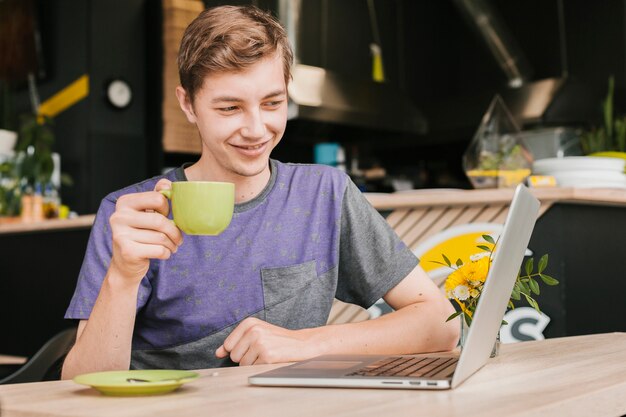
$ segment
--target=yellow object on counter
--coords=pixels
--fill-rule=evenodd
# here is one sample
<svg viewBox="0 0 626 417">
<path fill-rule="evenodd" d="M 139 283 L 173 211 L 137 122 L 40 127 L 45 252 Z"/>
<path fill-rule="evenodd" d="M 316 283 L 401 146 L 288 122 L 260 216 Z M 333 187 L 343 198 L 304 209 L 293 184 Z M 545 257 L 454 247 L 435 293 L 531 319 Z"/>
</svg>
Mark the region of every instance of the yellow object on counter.
<svg viewBox="0 0 626 417">
<path fill-rule="evenodd" d="M 70 211 L 69 207 L 66 205 L 60 205 L 58 211 L 58 215 L 60 219 L 67 219 L 69 215 Z"/>
<path fill-rule="evenodd" d="M 528 179 L 528 185 L 533 188 L 546 187 L 556 187 L 557 185 L 556 179 L 554 176 L 546 175 L 531 175 Z"/>
<path fill-rule="evenodd" d="M 492 180 L 490 181 L 480 181 L 487 183 L 493 183 L 494 186 L 503 187 L 513 187 L 523 182 L 531 173 L 531 169 L 515 169 L 511 170 L 470 170 L 465 174 L 475 179 Z"/>
</svg>

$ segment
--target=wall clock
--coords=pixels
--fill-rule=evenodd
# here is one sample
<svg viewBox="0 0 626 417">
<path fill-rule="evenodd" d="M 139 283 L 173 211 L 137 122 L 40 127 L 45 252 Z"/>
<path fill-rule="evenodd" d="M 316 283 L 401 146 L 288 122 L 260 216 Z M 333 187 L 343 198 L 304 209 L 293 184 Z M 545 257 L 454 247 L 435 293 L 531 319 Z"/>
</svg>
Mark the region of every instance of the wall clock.
<svg viewBox="0 0 626 417">
<path fill-rule="evenodd" d="M 130 106 L 132 99 L 133 92 L 131 87 L 127 81 L 120 79 L 112 79 L 106 83 L 105 90 L 105 95 L 108 103 L 112 106 L 117 109 L 124 109 Z"/>
</svg>

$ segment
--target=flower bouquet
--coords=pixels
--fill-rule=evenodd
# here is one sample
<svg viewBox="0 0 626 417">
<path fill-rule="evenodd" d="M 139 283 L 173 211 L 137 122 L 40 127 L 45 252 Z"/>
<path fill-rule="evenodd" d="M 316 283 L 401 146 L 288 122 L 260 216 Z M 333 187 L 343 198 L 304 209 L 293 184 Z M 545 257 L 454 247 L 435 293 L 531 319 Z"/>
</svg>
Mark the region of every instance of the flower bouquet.
<svg viewBox="0 0 626 417">
<path fill-rule="evenodd" d="M 472 319 L 480 297 L 491 266 L 493 255 L 497 243 L 490 235 L 481 235 L 485 242 L 477 246 L 482 251 L 470 256 L 469 262 L 465 263 L 459 258 L 453 265 L 446 255 L 442 254 L 443 262 L 435 261 L 433 262 L 450 267 L 453 271 L 447 278 L 444 285 L 446 296 L 450 299 L 455 301 L 461 310 L 449 316 L 447 322 L 461 315 L 462 320 L 467 327 L 471 326 Z M 543 272 L 548 264 L 548 253 L 540 258 L 537 268 L 537 272 L 533 272 L 534 268 L 534 258 L 530 258 L 525 262 L 523 270 L 520 268 L 508 305 L 511 309 L 515 308 L 514 302 L 519 301 L 524 297 L 528 304 L 536 310 L 541 313 L 538 303 L 532 296 L 540 294 L 539 279 L 546 285 L 553 286 L 559 284 L 557 280 Z M 507 324 L 504 320 L 502 324 Z"/>
</svg>

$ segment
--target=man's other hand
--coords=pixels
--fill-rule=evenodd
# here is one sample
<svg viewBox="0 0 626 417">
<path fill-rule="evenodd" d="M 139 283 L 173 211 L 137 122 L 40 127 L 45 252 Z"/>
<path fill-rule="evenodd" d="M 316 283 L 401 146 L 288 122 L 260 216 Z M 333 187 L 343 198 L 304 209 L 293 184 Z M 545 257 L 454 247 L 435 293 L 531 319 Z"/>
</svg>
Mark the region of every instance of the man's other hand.
<svg viewBox="0 0 626 417">
<path fill-rule="evenodd" d="M 320 354 L 317 350 L 319 346 L 309 340 L 307 336 L 309 329 L 297 330 L 289 330 L 276 326 L 255 318 L 245 318 L 233 331 L 216 351 L 216 357 L 223 358 L 230 356 L 231 361 L 244 365 L 264 364 L 271 363 L 299 361 Z"/>
</svg>

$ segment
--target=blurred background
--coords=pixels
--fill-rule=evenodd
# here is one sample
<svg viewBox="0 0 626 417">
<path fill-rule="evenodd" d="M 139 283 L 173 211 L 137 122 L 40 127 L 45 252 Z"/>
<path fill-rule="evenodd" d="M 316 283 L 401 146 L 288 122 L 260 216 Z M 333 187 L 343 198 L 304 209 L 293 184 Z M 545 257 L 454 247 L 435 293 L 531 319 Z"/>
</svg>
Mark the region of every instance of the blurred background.
<svg viewBox="0 0 626 417">
<path fill-rule="evenodd" d="M 340 97 L 325 96 L 320 104 L 292 93 L 293 110 L 286 135 L 272 156 L 283 161 L 314 162 L 316 144 L 333 142 L 342 148 L 342 164 L 365 191 L 388 191 L 406 188 L 471 188 L 460 161 L 494 95 L 499 93 L 523 130 L 562 128 L 583 130 L 602 121 L 601 101 L 606 93 L 609 75 L 615 76 L 615 107 L 624 108 L 626 4 L 623 0 L 592 2 L 581 0 L 470 1 L 358 0 L 261 1 L 250 2 L 277 14 L 288 26 L 302 70 L 294 85 L 308 82 L 320 74 L 305 69 L 322 70 Z M 53 117 L 53 152 L 60 154 L 61 170 L 74 180 L 72 186 L 61 186 L 62 201 L 81 214 L 95 212 L 102 197 L 111 191 L 197 158 L 198 144 L 192 128 L 180 124 L 173 93 L 176 84 L 175 53 L 181 32 L 201 7 L 245 2 L 231 2 L 179 0 L 150 1 L 144 0 L 1 0 L 0 5 L 0 63 L 2 78 L 10 82 L 16 125 L 20 114 L 32 112 L 34 95 L 42 103 L 87 74 L 89 93 Z"/>
</svg>

